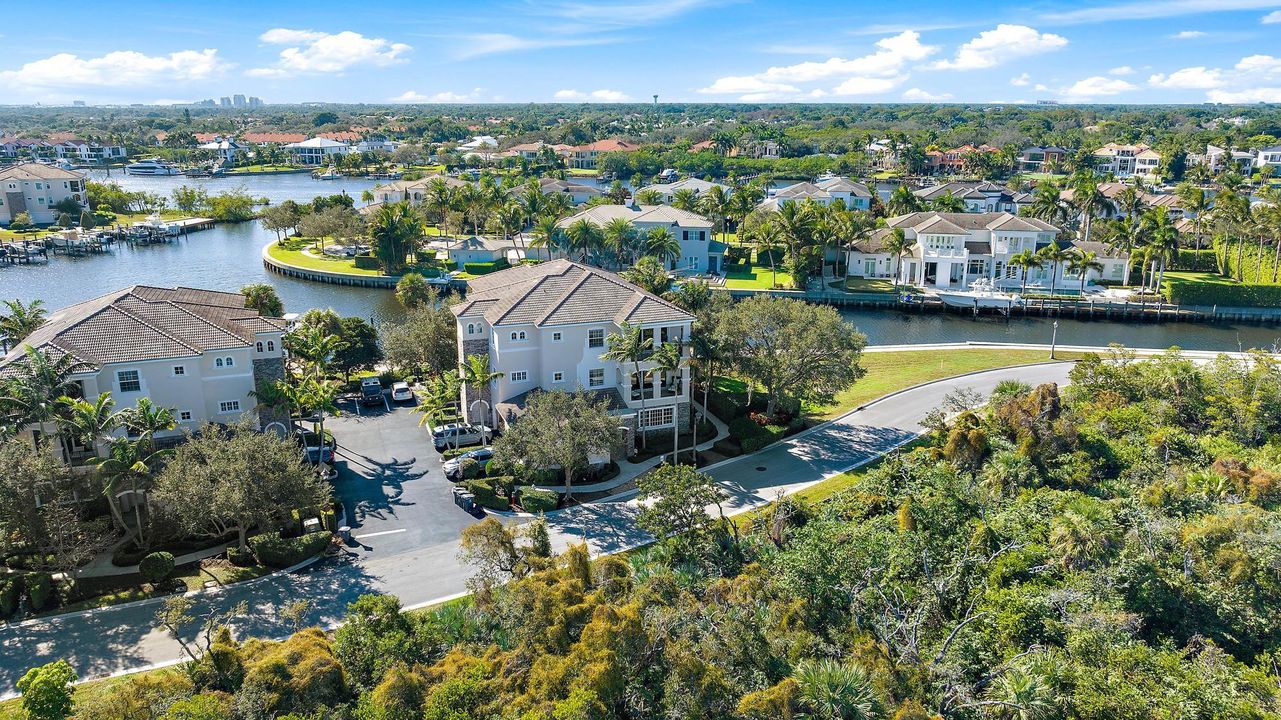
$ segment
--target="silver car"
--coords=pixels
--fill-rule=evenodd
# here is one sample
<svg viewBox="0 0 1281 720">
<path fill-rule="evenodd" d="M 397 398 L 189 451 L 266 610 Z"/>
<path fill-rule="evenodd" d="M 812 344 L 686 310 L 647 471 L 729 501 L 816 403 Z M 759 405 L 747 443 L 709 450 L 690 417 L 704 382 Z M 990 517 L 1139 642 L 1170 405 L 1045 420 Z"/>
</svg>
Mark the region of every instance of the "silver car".
<svg viewBox="0 0 1281 720">
<path fill-rule="evenodd" d="M 492 438 L 492 430 L 485 426 L 466 423 L 451 423 L 433 428 L 432 433 L 434 446 L 437 451 L 442 453 L 448 449 L 477 445 Z"/>
</svg>

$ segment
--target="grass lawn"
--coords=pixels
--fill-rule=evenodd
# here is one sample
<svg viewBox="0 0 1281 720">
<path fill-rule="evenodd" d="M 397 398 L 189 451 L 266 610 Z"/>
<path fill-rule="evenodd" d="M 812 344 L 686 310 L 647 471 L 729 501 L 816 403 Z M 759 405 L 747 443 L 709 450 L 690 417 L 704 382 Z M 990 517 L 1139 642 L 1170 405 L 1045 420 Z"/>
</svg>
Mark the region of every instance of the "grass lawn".
<svg viewBox="0 0 1281 720">
<path fill-rule="evenodd" d="M 775 275 L 768 266 L 753 266 L 745 272 L 741 271 L 727 274 L 725 286 L 730 289 L 743 289 L 766 290 L 771 289 L 776 283 L 786 289 L 792 289 L 791 278 L 790 274 L 780 271 Z"/>
<path fill-rule="evenodd" d="M 867 374 L 852 386 L 837 396 L 833 405 L 808 406 L 804 409 L 807 415 L 820 420 L 828 420 L 885 395 L 915 385 L 975 371 L 1038 362 L 1048 361 L 1048 351 L 995 348 L 981 348 L 958 350 L 918 350 L 866 353 L 862 357 L 861 363 Z M 1076 359 L 1069 354 L 1059 352 L 1060 358 Z"/>
<path fill-rule="evenodd" d="M 182 581 L 185 585 L 187 592 L 202 589 L 207 581 L 212 581 L 221 586 L 252 579 L 268 574 L 273 570 L 262 566 L 238 567 L 223 559 L 212 559 L 186 565 L 176 568 L 174 579 Z M 56 612 L 42 613 L 43 616 L 62 614 L 164 596 L 172 593 L 152 590 L 151 586 L 139 584 L 59 607 Z"/>
<path fill-rule="evenodd" d="M 295 238 L 291 238 L 282 245 L 278 243 L 272 243 L 268 252 L 270 256 L 282 262 L 302 268 L 364 276 L 379 276 L 383 273 L 377 269 L 356 268 L 354 260 L 348 258 L 335 258 L 314 256 L 303 254 L 303 249 L 312 245 L 312 241 L 308 239 L 302 240 Z"/>
<path fill-rule="evenodd" d="M 280 164 L 255 164 L 229 169 L 225 174 L 248 174 L 287 171 L 305 170 L 305 168 L 296 165 Z"/>
<path fill-rule="evenodd" d="M 1028 173 L 1023 175 L 1024 178 L 1031 180 L 1041 180 L 1058 181 L 1068 176 L 1067 175 L 1054 173 Z"/>
<path fill-rule="evenodd" d="M 882 278 L 870 278 L 848 277 L 843 282 L 839 280 L 830 283 L 830 287 L 837 289 L 843 289 L 848 292 L 867 293 L 885 293 L 890 294 L 894 293 L 895 289 L 891 280 Z"/>
<path fill-rule="evenodd" d="M 567 169 L 567 175 L 571 176 L 588 177 L 594 177 L 598 175 L 598 171 L 594 169 L 576 168 Z"/>
<path fill-rule="evenodd" d="M 1207 283 L 1216 285 L 1231 286 L 1240 285 L 1234 279 L 1221 276 L 1217 273 L 1209 272 L 1175 271 L 1166 271 L 1162 280 L 1166 283 Z"/>
</svg>

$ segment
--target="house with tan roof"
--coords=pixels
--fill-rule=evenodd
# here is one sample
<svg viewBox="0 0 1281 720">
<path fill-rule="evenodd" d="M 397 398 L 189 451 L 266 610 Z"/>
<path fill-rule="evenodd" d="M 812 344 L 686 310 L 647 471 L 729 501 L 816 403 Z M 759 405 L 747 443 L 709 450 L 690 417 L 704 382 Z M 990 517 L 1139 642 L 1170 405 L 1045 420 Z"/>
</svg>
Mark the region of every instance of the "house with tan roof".
<svg viewBox="0 0 1281 720">
<path fill-rule="evenodd" d="M 492 370 L 502 374 L 486 388 L 464 387 L 462 405 L 469 421 L 512 423 L 519 418 L 530 395 L 539 391 L 584 389 L 606 399 L 611 412 L 633 435 L 636 430 L 652 431 L 689 424 L 689 371 L 686 366 L 678 372 L 658 372 L 651 361 L 642 361 L 638 367 L 601 358 L 608 351 L 607 338 L 624 324 L 639 325 L 655 349 L 666 343 L 685 343 L 690 338 L 693 317 L 675 305 L 632 284 L 617 274 L 561 258 L 534 265 L 522 265 L 470 280 L 466 299 L 450 308 L 456 316 L 459 359 L 488 353 Z"/>
<path fill-rule="evenodd" d="M 1096 170 L 1102 173 L 1110 173 L 1119 178 L 1126 178 L 1138 175 L 1147 177 L 1156 176 L 1162 156 L 1146 144 L 1130 144 L 1108 143 L 1093 153 Z"/>
<path fill-rule="evenodd" d="M 667 259 L 669 270 L 692 274 L 717 273 L 723 265 L 723 256 L 728 247 L 723 243 L 712 239 L 713 222 L 698 214 L 666 205 L 648 206 L 632 206 L 604 204 L 592 207 L 560 220 L 557 225 L 563 231 L 580 220 L 584 220 L 600 228 L 605 228 L 613 219 L 622 218 L 631 223 L 639 235 L 643 236 L 655 228 L 666 228 L 679 241 L 681 252 L 679 256 Z"/>
<path fill-rule="evenodd" d="M 28 162 L 0 169 L 0 226 L 8 226 L 16 215 L 27 212 L 35 224 L 50 224 L 56 221 L 61 213 L 56 207 L 65 200 L 70 200 L 83 206 L 87 203 L 85 174 L 44 164 Z"/>
<path fill-rule="evenodd" d="M 846 270 L 855 276 L 888 277 L 885 262 L 889 259 L 883 245 L 885 238 L 898 228 L 912 244 L 896 264 L 899 283 L 927 288 L 968 288 L 973 281 L 982 278 L 998 287 L 1017 290 L 1023 283 L 1022 269 L 1010 264 L 1011 257 L 1023 251 L 1038 252 L 1053 242 L 1065 249 L 1074 247 L 1097 253 L 1104 268 L 1102 272 L 1090 271 L 1086 279 L 1087 284 L 1099 280 L 1121 282 L 1128 262 L 1124 254 L 1111 254 L 1101 243 L 1090 243 L 1088 248 L 1076 242 L 1058 238 L 1060 228 L 1035 218 L 1017 216 L 1007 212 L 965 213 L 946 213 L 929 211 L 906 214 L 888 219 L 885 228 L 874 233 L 870 239 L 849 249 Z M 1027 286 L 1046 289 L 1052 280 L 1057 289 L 1074 290 L 1080 288 L 1081 276 L 1067 271 L 1066 262 L 1057 268 L 1045 267 L 1028 271 Z"/>
<path fill-rule="evenodd" d="M 811 200 L 825 207 L 840 199 L 846 209 L 866 211 L 870 209 L 873 192 L 864 184 L 839 176 L 826 176 L 811 182 L 800 182 L 774 190 L 768 191 L 768 196 L 757 205 L 759 209 L 775 212 L 788 203 Z"/>
<path fill-rule="evenodd" d="M 571 155 L 567 158 L 568 166 L 575 169 L 596 169 L 597 161 L 600 154 L 610 152 L 622 152 L 636 150 L 639 146 L 617 139 L 605 139 L 574 147 Z"/>
<path fill-rule="evenodd" d="M 137 285 L 54 311 L 23 343 L 0 358 L 0 378 L 13 373 L 27 358 L 28 346 L 58 359 L 69 355 L 74 361 L 72 375 L 79 396 L 91 401 L 108 392 L 119 410 L 135 406 L 144 397 L 160 407 L 173 409 L 178 429 L 160 434 L 159 439 L 176 438 L 206 422 L 228 424 L 249 413 L 260 428 L 278 422 L 284 431 L 289 418 L 281 412 L 257 405 L 252 395 L 259 382 L 284 378 L 283 320 L 264 316 L 247 306 L 242 294 L 187 288 L 163 288 Z M 81 460 L 101 448 L 73 447 L 71 461 Z M 36 433 L 53 431 L 52 426 L 24 428 L 18 433 L 33 440 Z"/>
</svg>

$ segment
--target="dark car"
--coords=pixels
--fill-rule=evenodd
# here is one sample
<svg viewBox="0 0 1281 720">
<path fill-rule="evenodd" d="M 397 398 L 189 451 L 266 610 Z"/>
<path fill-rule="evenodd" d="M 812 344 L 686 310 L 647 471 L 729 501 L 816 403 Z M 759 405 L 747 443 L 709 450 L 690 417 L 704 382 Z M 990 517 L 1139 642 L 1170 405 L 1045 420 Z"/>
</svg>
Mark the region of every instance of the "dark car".
<svg viewBox="0 0 1281 720">
<path fill-rule="evenodd" d="M 304 459 L 308 462 L 329 464 L 333 462 L 336 443 L 330 435 L 326 442 L 322 443 L 319 435 L 311 430 L 299 429 L 296 434 L 295 438 L 303 450 Z"/>
<path fill-rule="evenodd" d="M 380 379 L 376 377 L 366 377 L 361 380 L 360 392 L 361 392 L 359 401 L 361 405 L 381 405 L 385 404 L 382 385 Z"/>
</svg>

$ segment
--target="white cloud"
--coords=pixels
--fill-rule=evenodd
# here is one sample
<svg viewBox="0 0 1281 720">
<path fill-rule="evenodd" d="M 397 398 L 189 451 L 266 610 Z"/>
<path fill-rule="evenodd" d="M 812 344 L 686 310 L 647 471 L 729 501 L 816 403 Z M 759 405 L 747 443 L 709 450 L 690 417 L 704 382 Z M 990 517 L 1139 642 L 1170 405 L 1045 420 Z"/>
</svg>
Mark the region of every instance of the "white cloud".
<svg viewBox="0 0 1281 720">
<path fill-rule="evenodd" d="M 930 102 L 946 100 L 953 97 L 951 93 L 944 93 L 936 94 L 930 93 L 919 88 L 911 88 L 903 93 L 903 98 L 907 100 L 925 102 Z"/>
<path fill-rule="evenodd" d="M 930 65 L 930 69 L 967 70 L 989 68 L 1016 58 L 1039 54 L 1060 49 L 1068 44 L 1067 38 L 1049 33 L 1042 33 L 1025 25 L 999 24 L 996 28 L 984 31 L 974 38 L 960 46 L 954 59 L 938 61 Z"/>
<path fill-rule="evenodd" d="M 574 47 L 607 44 L 615 42 L 613 38 L 602 36 L 551 38 L 524 37 L 503 33 L 479 33 L 453 38 L 457 45 L 451 53 L 452 59 L 460 60 L 505 53 L 552 48 Z"/>
<path fill-rule="evenodd" d="M 426 103 L 431 101 L 427 95 L 412 90 L 408 90 L 401 94 L 391 99 L 392 102 L 407 103 Z"/>
<path fill-rule="evenodd" d="M 710 85 L 696 91 L 702 94 L 737 95 L 743 100 L 754 101 L 791 96 L 809 92 L 800 86 L 838 82 L 830 93 L 845 95 L 874 94 L 890 90 L 902 84 L 909 77 L 905 70 L 909 64 L 922 60 L 937 52 L 938 47 L 923 45 L 917 32 L 905 31 L 897 35 L 883 38 L 875 43 L 876 51 L 865 56 L 851 59 L 832 57 L 825 61 L 812 61 L 783 66 L 775 66 L 754 74 L 719 78 Z"/>
<path fill-rule="evenodd" d="M 580 22 L 597 27 L 606 26 L 617 28 L 633 27 L 653 24 L 668 20 L 687 13 L 708 7 L 725 4 L 725 0 L 624 0 L 620 2 L 570 0 L 563 2 L 554 2 L 536 5 L 538 13 Z"/>
<path fill-rule="evenodd" d="M 370 38 L 350 30 L 332 34 L 310 30 L 275 28 L 265 32 L 258 38 L 265 43 L 275 45 L 290 45 L 280 51 L 278 60 L 273 66 L 250 69 L 246 74 L 259 77 L 287 77 L 302 73 L 340 73 L 352 67 L 363 65 L 381 67 L 405 62 L 405 56 L 412 50 L 411 46 L 381 38 Z"/>
<path fill-rule="evenodd" d="M 1100 23 L 1104 22 L 1187 16 L 1208 13 L 1278 7 L 1281 3 L 1276 0 L 1165 0 L 1158 2 L 1146 0 L 1135 1 L 1100 7 L 1087 7 L 1073 10 L 1047 13 L 1041 16 L 1042 20 L 1063 24 Z"/>
<path fill-rule="evenodd" d="M 1204 89 L 1218 87 L 1224 82 L 1220 70 L 1208 69 L 1202 66 L 1181 69 L 1168 75 L 1158 73 L 1150 76 L 1148 82 L 1150 86 L 1170 89 Z"/>
<path fill-rule="evenodd" d="M 1194 30 L 1184 30 L 1169 36 L 1172 39 L 1180 40 L 1195 39 L 1203 37 L 1207 35 L 1204 31 Z"/>
<path fill-rule="evenodd" d="M 32 88 L 129 87 L 152 86 L 208 80 L 222 74 L 233 66 L 220 58 L 216 49 L 178 51 L 165 55 L 150 56 L 136 51 L 118 51 L 92 58 L 82 58 L 72 53 L 61 53 L 25 64 L 16 70 L 0 71 L 0 86 L 19 86 Z"/>
<path fill-rule="evenodd" d="M 1030 75 L 1025 72 L 1018 76 L 1009 80 L 1010 84 L 1017 87 L 1023 87 L 1030 84 Z"/>
<path fill-rule="evenodd" d="M 1274 11 L 1262 17 L 1260 22 L 1263 24 L 1281 24 L 1281 10 Z"/>
<path fill-rule="evenodd" d="M 1047 85 L 1039 83 L 1032 88 L 1036 91 L 1046 91 L 1049 89 Z"/>
<path fill-rule="evenodd" d="M 1281 83 L 1281 58 L 1269 55 L 1257 54 L 1243 58 L 1230 68 L 1210 68 L 1199 66 L 1183 68 L 1168 74 L 1154 74 L 1148 79 L 1151 86 L 1167 89 L 1207 89 L 1206 99 L 1211 102 L 1234 103 L 1278 102 L 1278 87 Z"/>
<path fill-rule="evenodd" d="M 1107 73 L 1114 76 L 1127 76 L 1132 74 L 1136 71 L 1130 66 L 1120 66 L 1112 68 Z"/>
<path fill-rule="evenodd" d="M 623 102 L 631 100 L 630 96 L 620 91 L 607 89 L 599 89 L 586 93 L 571 89 L 563 89 L 555 92 L 553 96 L 555 100 L 572 101 L 584 101 L 593 100 L 603 102 Z"/>
<path fill-rule="evenodd" d="M 1078 81 L 1072 85 L 1060 90 L 1060 95 L 1071 100 L 1083 100 L 1103 96 L 1112 96 L 1136 89 L 1135 85 L 1123 80 L 1101 76 L 1093 76 Z"/>
</svg>

